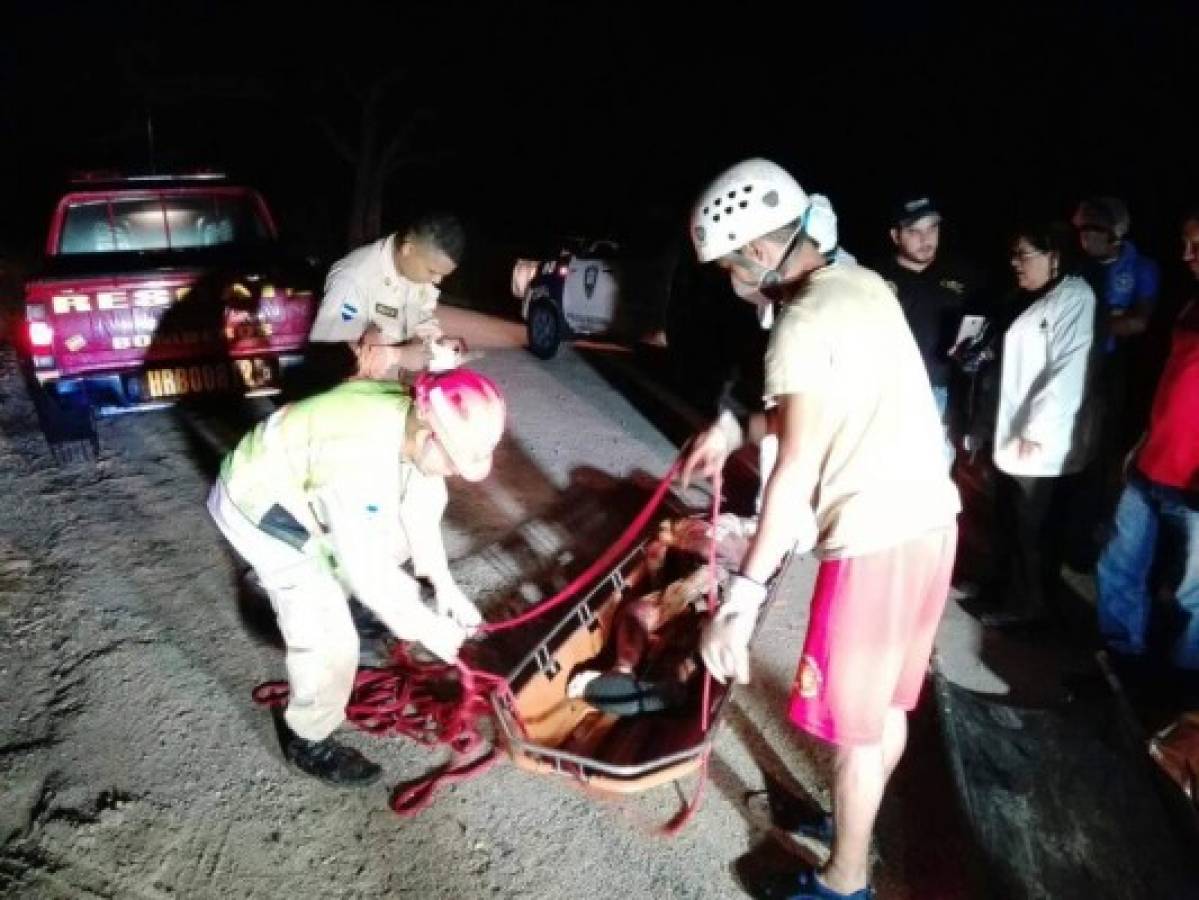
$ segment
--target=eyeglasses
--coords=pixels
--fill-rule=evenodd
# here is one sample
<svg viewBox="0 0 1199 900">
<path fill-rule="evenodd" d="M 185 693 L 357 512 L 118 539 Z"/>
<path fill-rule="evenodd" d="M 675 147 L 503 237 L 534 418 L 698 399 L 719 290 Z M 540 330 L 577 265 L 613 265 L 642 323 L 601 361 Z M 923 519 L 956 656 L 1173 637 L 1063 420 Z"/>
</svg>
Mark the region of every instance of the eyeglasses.
<svg viewBox="0 0 1199 900">
<path fill-rule="evenodd" d="M 1046 255 L 1046 251 L 1034 250 L 1013 251 L 1009 259 L 1014 263 L 1025 262 L 1033 258 Z"/>
</svg>

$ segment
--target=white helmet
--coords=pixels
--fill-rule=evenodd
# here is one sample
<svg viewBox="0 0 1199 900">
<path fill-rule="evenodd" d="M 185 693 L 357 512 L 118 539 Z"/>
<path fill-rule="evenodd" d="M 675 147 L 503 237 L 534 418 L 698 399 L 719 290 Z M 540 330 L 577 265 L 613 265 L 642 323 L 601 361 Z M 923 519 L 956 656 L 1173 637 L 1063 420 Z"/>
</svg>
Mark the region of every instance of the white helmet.
<svg viewBox="0 0 1199 900">
<path fill-rule="evenodd" d="M 691 236 L 700 263 L 710 262 L 744 246 L 754 240 L 801 218 L 810 207 L 809 197 L 791 175 L 777 164 L 761 158 L 754 158 L 738 163 L 716 178 L 700 195 L 691 215 Z"/>
</svg>

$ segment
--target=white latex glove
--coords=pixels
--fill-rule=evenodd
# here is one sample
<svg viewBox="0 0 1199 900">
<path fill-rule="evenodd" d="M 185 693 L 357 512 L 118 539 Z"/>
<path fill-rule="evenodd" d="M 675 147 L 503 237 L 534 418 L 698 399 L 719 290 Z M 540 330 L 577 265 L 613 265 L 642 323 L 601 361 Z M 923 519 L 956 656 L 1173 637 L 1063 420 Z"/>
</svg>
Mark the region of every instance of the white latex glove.
<svg viewBox="0 0 1199 900">
<path fill-rule="evenodd" d="M 443 337 L 429 342 L 430 360 L 428 365 L 429 371 L 436 373 L 448 371 L 458 367 L 464 363 L 464 349 L 462 343 L 456 339 Z"/>
<path fill-rule="evenodd" d="M 447 617 L 456 622 L 468 636 L 474 633 L 482 623 L 482 618 L 477 608 L 465 595 L 451 577 L 434 581 L 435 607 L 438 615 Z"/>
<path fill-rule="evenodd" d="M 706 667 L 713 677 L 722 684 L 732 679 L 741 684 L 749 683 L 749 645 L 760 608 L 766 597 L 766 586 L 739 574 L 732 574 L 730 578 L 721 604 L 716 614 L 705 626 L 700 643 L 701 654 Z"/>
<path fill-rule="evenodd" d="M 448 617 L 439 615 L 433 617 L 420 629 L 419 642 L 430 651 L 446 663 L 453 663 L 457 658 L 458 653 L 467 635 L 465 630 L 459 623 Z"/>
<path fill-rule="evenodd" d="M 361 378 L 376 380 L 396 380 L 402 372 L 418 372 L 426 369 L 433 358 L 427 344 L 418 342 L 399 345 L 375 344 L 366 343 L 359 346 L 356 351 L 358 362 L 357 376 Z"/>
<path fill-rule="evenodd" d="M 712 479 L 720 472 L 729 454 L 739 447 L 743 439 L 743 432 L 735 418 L 729 411 L 723 411 L 716 422 L 697 435 L 690 448 L 681 472 L 681 482 L 683 489 L 687 488 L 693 475 L 698 471 L 699 475 Z"/>
</svg>

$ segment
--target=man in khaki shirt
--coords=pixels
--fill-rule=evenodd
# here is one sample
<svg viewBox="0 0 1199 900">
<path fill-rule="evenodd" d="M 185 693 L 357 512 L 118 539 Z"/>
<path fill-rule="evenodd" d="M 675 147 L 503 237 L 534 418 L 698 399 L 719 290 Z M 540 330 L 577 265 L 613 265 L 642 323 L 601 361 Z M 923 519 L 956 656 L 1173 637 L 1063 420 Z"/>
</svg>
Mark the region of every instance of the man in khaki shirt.
<svg viewBox="0 0 1199 900">
<path fill-rule="evenodd" d="M 435 316 L 440 282 L 454 272 L 463 255 L 465 236 L 461 223 L 452 215 L 439 213 L 422 216 L 402 233 L 397 233 L 357 249 L 332 265 L 326 281 L 325 293 L 309 336 L 313 344 L 348 344 L 356 357 L 358 375 L 387 379 L 428 369 L 435 342 L 443 336 Z"/>
<path fill-rule="evenodd" d="M 733 166 L 702 193 L 691 218 L 692 237 L 701 262 L 715 262 L 729 272 L 734 291 L 743 297 L 758 292 L 778 305 L 766 358 L 766 400 L 777 404 L 779 457 L 766 485 L 759 525 L 739 573 L 732 575 L 719 611 L 706 628 L 700 645 L 706 666 L 717 679 L 748 682 L 748 644 L 770 579 L 789 550 L 814 548 L 821 559 L 804 646 L 789 706 L 791 722 L 834 747 L 833 817 L 818 829 L 832 838 L 831 856 L 824 868 L 789 877 L 785 895 L 800 898 L 869 898 L 869 840 L 885 786 L 906 743 L 906 716 L 918 699 L 947 593 L 956 545 L 957 493 L 944 468 L 940 422 L 926 371 L 897 300 L 879 276 L 850 262 L 829 263 L 808 232 L 812 200 L 783 168 L 760 158 Z M 705 474 L 724 463 L 724 454 L 704 451 L 695 462 Z"/>
</svg>

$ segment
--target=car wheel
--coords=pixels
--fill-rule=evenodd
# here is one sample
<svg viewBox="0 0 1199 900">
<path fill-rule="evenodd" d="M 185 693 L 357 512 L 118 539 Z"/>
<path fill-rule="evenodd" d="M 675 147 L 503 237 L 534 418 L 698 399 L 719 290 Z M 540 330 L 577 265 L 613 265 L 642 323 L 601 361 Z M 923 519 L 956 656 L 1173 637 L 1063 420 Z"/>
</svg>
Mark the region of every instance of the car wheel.
<svg viewBox="0 0 1199 900">
<path fill-rule="evenodd" d="M 534 303 L 529 310 L 527 322 L 527 337 L 529 350 L 540 359 L 547 360 L 555 355 L 564 336 L 565 326 L 560 313 L 555 305 L 545 300 L 539 300 Z"/>
</svg>

